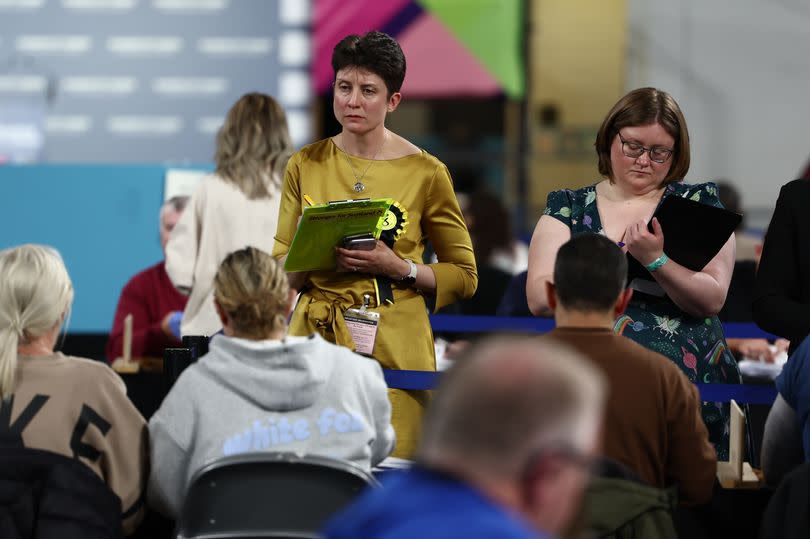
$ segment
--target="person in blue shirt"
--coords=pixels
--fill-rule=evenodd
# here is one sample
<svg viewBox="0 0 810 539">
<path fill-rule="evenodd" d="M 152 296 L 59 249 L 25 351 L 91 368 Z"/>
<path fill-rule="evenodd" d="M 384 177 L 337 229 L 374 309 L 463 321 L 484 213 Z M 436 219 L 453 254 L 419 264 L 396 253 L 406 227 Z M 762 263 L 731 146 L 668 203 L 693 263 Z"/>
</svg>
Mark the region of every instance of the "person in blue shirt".
<svg viewBox="0 0 810 539">
<path fill-rule="evenodd" d="M 483 538 L 532 539 L 562 536 L 575 516 L 589 476 L 589 464 L 596 450 L 606 389 L 604 379 L 579 354 L 555 341 L 542 342 L 524 337 L 496 337 L 468 348 L 464 356 L 447 372 L 428 411 L 415 466 L 408 471 L 392 472 L 381 489 L 371 490 L 326 525 L 325 535 L 328 539 Z"/>
<path fill-rule="evenodd" d="M 804 462 L 810 462 L 810 337 L 806 337 L 789 358 L 779 376 L 775 379 L 778 395 L 770 410 L 767 418 L 763 437 L 761 465 L 767 483 L 774 487 L 780 483 L 784 476 Z"/>
</svg>

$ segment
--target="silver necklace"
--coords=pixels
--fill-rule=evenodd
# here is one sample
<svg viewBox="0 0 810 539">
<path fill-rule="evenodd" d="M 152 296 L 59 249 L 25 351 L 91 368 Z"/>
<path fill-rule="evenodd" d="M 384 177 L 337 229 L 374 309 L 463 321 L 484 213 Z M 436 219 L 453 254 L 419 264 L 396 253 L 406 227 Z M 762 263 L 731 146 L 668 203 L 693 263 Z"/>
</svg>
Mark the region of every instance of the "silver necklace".
<svg viewBox="0 0 810 539">
<path fill-rule="evenodd" d="M 358 176 L 348 156 L 348 151 L 343 150 L 344 157 L 356 181 L 353 187 L 354 190 L 359 193 L 365 191 L 365 186 L 362 181 L 365 177 L 367 172 L 378 156 L 386 143 L 387 138 L 384 134 L 384 140 L 360 176 Z"/>
</svg>

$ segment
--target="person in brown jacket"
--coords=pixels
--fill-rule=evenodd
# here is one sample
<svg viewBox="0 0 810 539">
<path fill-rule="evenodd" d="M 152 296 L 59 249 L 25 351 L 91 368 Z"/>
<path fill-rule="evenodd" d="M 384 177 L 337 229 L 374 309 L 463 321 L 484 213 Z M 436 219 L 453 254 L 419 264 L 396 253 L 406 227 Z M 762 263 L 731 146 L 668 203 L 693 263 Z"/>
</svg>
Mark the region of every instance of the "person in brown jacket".
<svg viewBox="0 0 810 539">
<path fill-rule="evenodd" d="M 107 364 L 87 359 L 66 356 L 54 350 L 61 329 L 69 313 L 73 297 L 73 287 L 60 254 L 49 246 L 23 245 L 0 251 L 0 439 L 6 444 L 49 451 L 76 459 L 94 471 L 120 499 L 123 532 L 131 533 L 143 515 L 143 498 L 148 470 L 148 430 L 144 419 L 127 397 L 124 382 Z"/>
<path fill-rule="evenodd" d="M 629 468 L 648 484 L 660 488 L 677 485 L 679 502 L 684 506 L 707 502 L 711 496 L 715 479 L 717 458 L 701 416 L 701 405 L 697 389 L 671 360 L 614 332 L 614 325 L 630 299 L 633 291 L 625 287 L 627 272 L 627 259 L 618 246 L 603 235 L 583 234 L 573 238 L 560 248 L 554 267 L 554 283 L 547 283 L 547 295 L 558 327 L 540 338 L 555 339 L 573 346 L 599 367 L 608 379 L 610 388 L 606 408 L 603 455 Z"/>
</svg>

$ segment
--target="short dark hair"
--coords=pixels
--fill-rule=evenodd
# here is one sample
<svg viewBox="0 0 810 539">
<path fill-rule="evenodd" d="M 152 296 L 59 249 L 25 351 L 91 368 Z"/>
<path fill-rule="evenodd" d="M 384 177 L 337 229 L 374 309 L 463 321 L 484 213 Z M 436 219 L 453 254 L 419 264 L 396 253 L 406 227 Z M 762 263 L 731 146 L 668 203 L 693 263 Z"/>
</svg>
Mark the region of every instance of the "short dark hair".
<svg viewBox="0 0 810 539">
<path fill-rule="evenodd" d="M 580 311 L 606 311 L 613 306 L 626 284 L 628 263 L 626 257 L 617 245 L 603 235 L 591 233 L 576 236 L 561 246 L 557 254 L 554 269 L 554 285 L 560 305 L 565 309 Z"/>
<path fill-rule="evenodd" d="M 331 62 L 335 77 L 338 71 L 347 67 L 358 67 L 369 71 L 381 77 L 385 83 L 389 96 L 400 91 L 406 72 L 406 62 L 404 54 L 397 41 L 387 34 L 377 31 L 371 31 L 361 36 L 355 34 L 346 36 L 334 47 Z"/>
<path fill-rule="evenodd" d="M 671 158 L 672 162 L 668 173 L 664 180 L 665 183 L 682 180 L 687 174 L 690 164 L 690 147 L 688 130 L 685 119 L 678 104 L 669 93 L 655 88 L 647 87 L 633 90 L 620 99 L 612 108 L 604 119 L 598 132 L 595 144 L 598 160 L 598 172 L 613 182 L 610 147 L 621 128 L 643 126 L 658 123 L 676 142 Z"/>
</svg>

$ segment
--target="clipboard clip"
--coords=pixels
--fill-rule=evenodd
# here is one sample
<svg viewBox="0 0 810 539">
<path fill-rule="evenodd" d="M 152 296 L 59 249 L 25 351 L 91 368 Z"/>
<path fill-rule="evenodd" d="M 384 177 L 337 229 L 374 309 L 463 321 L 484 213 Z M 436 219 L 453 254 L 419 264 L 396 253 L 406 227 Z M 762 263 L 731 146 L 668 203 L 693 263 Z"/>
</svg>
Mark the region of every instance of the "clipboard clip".
<svg viewBox="0 0 810 539">
<path fill-rule="evenodd" d="M 369 201 L 372 199 L 368 198 L 350 199 L 331 201 L 330 201 L 326 204 L 331 205 L 335 205 L 352 203 L 356 202 Z"/>
</svg>

